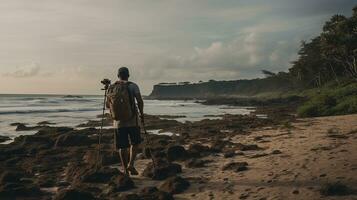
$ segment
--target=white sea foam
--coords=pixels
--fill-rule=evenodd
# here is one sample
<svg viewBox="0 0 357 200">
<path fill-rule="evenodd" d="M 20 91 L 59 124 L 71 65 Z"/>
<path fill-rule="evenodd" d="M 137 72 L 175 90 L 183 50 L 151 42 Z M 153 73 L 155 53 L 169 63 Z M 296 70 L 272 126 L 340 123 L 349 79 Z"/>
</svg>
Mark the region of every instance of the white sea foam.
<svg viewBox="0 0 357 200">
<path fill-rule="evenodd" d="M 63 98 L 63 96 L 49 95 L 0 95 L 0 135 L 4 135 L 14 137 L 25 134 L 33 134 L 33 132 L 16 132 L 14 126 L 10 126 L 11 123 L 18 122 L 25 123 L 29 126 L 33 126 L 42 121 L 47 121 L 57 124 L 54 126 L 67 126 L 74 127 L 79 124 L 92 120 L 98 119 L 97 115 L 101 114 L 103 100 L 103 96 L 84 96 L 81 98 L 73 97 Z M 169 115 L 182 116 L 174 119 L 182 122 L 187 121 L 197 121 L 209 118 L 213 119 L 220 117 L 216 115 L 229 114 L 249 114 L 252 110 L 249 108 L 242 107 L 218 106 L 198 104 L 193 101 L 161 100 L 145 100 L 145 113 L 153 115 Z"/>
</svg>

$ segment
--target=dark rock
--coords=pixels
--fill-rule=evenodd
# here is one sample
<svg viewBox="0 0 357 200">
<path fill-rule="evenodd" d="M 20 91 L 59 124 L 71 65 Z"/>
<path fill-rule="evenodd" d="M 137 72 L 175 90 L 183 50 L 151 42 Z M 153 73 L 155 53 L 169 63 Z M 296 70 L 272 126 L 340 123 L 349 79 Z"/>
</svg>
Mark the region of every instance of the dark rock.
<svg viewBox="0 0 357 200">
<path fill-rule="evenodd" d="M 65 172 L 66 176 L 66 180 L 70 182 L 75 185 L 83 182 L 96 183 L 105 183 L 109 182 L 112 178 L 123 174 L 118 170 L 118 169 L 106 167 L 97 168 L 96 166 L 86 165 L 80 164 L 70 163 L 66 169 Z"/>
<path fill-rule="evenodd" d="M 246 162 L 233 162 L 229 163 L 223 166 L 222 170 L 231 170 L 237 172 L 244 171 L 248 169 L 248 167 L 247 169 L 248 163 Z"/>
<path fill-rule="evenodd" d="M 209 160 L 204 160 L 193 158 L 191 159 L 190 159 L 185 162 L 185 166 L 189 168 L 196 168 L 205 167 L 207 163 L 212 162 Z"/>
<path fill-rule="evenodd" d="M 334 183 L 330 183 L 325 185 L 320 189 L 320 193 L 325 196 L 342 196 L 349 195 L 354 193 L 353 189 L 342 183 L 338 182 Z"/>
<path fill-rule="evenodd" d="M 262 150 L 262 148 L 255 144 L 244 144 L 238 143 L 237 146 L 238 149 L 242 151 L 258 150 Z"/>
<path fill-rule="evenodd" d="M 159 191 L 157 187 L 151 186 L 143 188 L 140 190 L 140 194 L 151 194 L 156 192 Z"/>
<path fill-rule="evenodd" d="M 1 136 L 0 134 L 0 143 L 5 142 L 9 140 L 11 140 L 11 138 L 7 136 Z"/>
<path fill-rule="evenodd" d="M 89 146 L 94 143 L 95 143 L 95 141 L 91 139 L 86 135 L 73 132 L 68 133 L 64 134 L 63 134 L 57 137 L 55 144 L 55 147 L 61 147 L 78 146 Z"/>
<path fill-rule="evenodd" d="M 52 139 L 48 137 L 41 136 L 35 135 L 29 135 L 27 136 L 23 136 L 15 139 L 16 143 L 17 141 L 21 141 L 20 145 L 24 147 L 29 150 L 32 149 L 47 149 L 52 147 L 54 143 Z"/>
<path fill-rule="evenodd" d="M 196 144 L 191 144 L 188 149 L 188 152 L 190 156 L 195 157 L 201 157 L 206 156 L 212 153 L 213 152 L 215 152 L 211 150 L 213 149 L 210 149 L 210 147 L 202 145 L 198 143 L 194 143 Z"/>
<path fill-rule="evenodd" d="M 96 199 L 92 194 L 88 192 L 75 189 L 67 189 L 69 190 L 65 190 L 59 191 L 59 192 L 55 197 L 54 199 L 57 200 L 94 200 Z"/>
<path fill-rule="evenodd" d="M 225 158 L 231 158 L 237 155 L 235 152 L 236 151 L 227 151 L 229 152 L 225 152 L 224 155 Z"/>
<path fill-rule="evenodd" d="M 121 193 L 118 197 L 112 198 L 110 199 L 113 200 L 143 200 L 138 194 L 132 193 Z"/>
<path fill-rule="evenodd" d="M 258 153 L 260 154 L 255 154 L 248 157 L 250 158 L 258 158 L 267 156 L 270 154 L 262 153 Z"/>
<path fill-rule="evenodd" d="M 25 131 L 38 130 L 42 128 L 49 128 L 49 126 L 45 125 L 35 126 L 31 126 L 31 127 L 24 125 L 26 124 L 19 123 L 16 128 L 15 131 Z"/>
<path fill-rule="evenodd" d="M 104 166 L 115 164 L 120 162 L 118 154 L 110 152 L 101 152 L 100 155 L 100 159 L 98 159 L 98 152 L 97 150 L 93 151 L 94 150 L 88 150 L 83 157 L 83 159 L 86 163 L 90 165 L 94 165 L 98 164 L 99 161 L 103 167 Z"/>
<path fill-rule="evenodd" d="M 116 169 L 112 168 L 99 168 L 101 169 L 90 170 L 83 174 L 82 177 L 83 182 L 88 182 L 105 183 L 107 182 L 115 176 L 121 175 L 120 171 Z"/>
<path fill-rule="evenodd" d="M 187 152 L 183 146 L 171 146 L 167 148 L 166 154 L 169 161 L 182 160 L 188 159 L 187 158 Z"/>
<path fill-rule="evenodd" d="M 43 194 L 42 193 L 39 188 L 39 187 L 36 186 L 31 184 L 26 185 L 18 183 L 5 183 L 7 184 L 2 184 L 0 187 L 0 199 L 24 199 L 24 197 L 28 198 L 32 198 L 41 196 Z"/>
<path fill-rule="evenodd" d="M 38 152 L 41 150 L 52 148 L 54 142 L 53 141 L 50 137 L 42 136 L 36 134 L 34 135 L 20 136 L 16 138 L 15 138 L 14 142 L 9 145 L 6 149 L 4 153 L 11 154 L 14 156 L 14 154 L 34 154 Z"/>
<path fill-rule="evenodd" d="M 167 192 L 171 194 L 176 194 L 181 193 L 187 189 L 190 185 L 190 183 L 186 180 L 178 176 L 174 176 L 176 177 L 171 177 L 165 180 L 159 187 L 160 190 Z"/>
<path fill-rule="evenodd" d="M 283 153 L 279 150 L 274 150 L 270 153 L 273 154 L 280 154 Z"/>
<path fill-rule="evenodd" d="M 235 147 L 235 143 L 233 143 L 229 141 L 221 140 L 217 139 L 212 143 L 211 147 L 212 151 L 217 152 L 222 152 L 226 150 L 227 148 L 229 149 Z"/>
<path fill-rule="evenodd" d="M 11 123 L 10 126 L 14 126 L 23 125 L 28 125 L 24 123 L 15 122 L 17 123 Z"/>
<path fill-rule="evenodd" d="M 259 141 L 263 140 L 264 136 L 256 136 L 255 138 L 254 136 L 254 141 Z"/>
<path fill-rule="evenodd" d="M 162 191 L 159 190 L 155 187 L 145 187 L 147 188 L 143 188 L 140 192 L 139 195 L 142 200 L 174 200 L 173 196 L 169 193 Z"/>
<path fill-rule="evenodd" d="M 41 127 L 41 130 L 40 128 L 36 135 L 46 136 L 51 137 L 55 136 L 56 137 L 59 135 L 75 130 L 73 128 L 67 127 L 50 127 L 44 126 L 46 127 Z M 81 131 L 76 131 L 79 132 Z"/>
<path fill-rule="evenodd" d="M 119 192 L 129 190 L 135 187 L 134 183 L 130 177 L 124 174 L 121 174 L 113 178 L 111 183 L 109 184 L 111 188 L 111 192 Z"/>
<path fill-rule="evenodd" d="M 46 121 L 40 121 L 42 122 L 38 122 L 37 125 L 54 125 L 57 123 L 53 123 Z"/>
<path fill-rule="evenodd" d="M 174 176 L 177 174 L 182 172 L 182 170 L 181 165 L 175 163 L 171 163 L 164 160 L 160 160 L 159 159 L 155 160 L 155 167 L 152 162 L 147 165 L 143 172 L 143 176 L 151 178 L 155 180 L 162 180 L 168 178 L 166 177 Z"/>
<path fill-rule="evenodd" d="M 158 135 L 150 134 L 146 136 L 148 137 L 144 137 L 144 140 L 149 140 L 151 144 L 150 146 L 145 146 L 143 149 L 143 153 L 146 158 L 151 158 L 150 154 L 150 150 L 155 157 L 163 158 L 161 157 L 166 157 L 166 151 L 167 147 L 175 142 L 176 141 L 172 140 L 172 137 L 165 135 Z"/>
<path fill-rule="evenodd" d="M 56 181 L 52 178 L 48 177 L 48 178 L 46 177 L 44 177 L 40 179 L 39 180 L 37 183 L 40 187 L 44 187 L 49 188 L 47 187 L 52 187 L 56 186 Z"/>
<path fill-rule="evenodd" d="M 88 122 L 81 124 L 77 125 L 77 127 L 96 127 L 101 126 L 102 122 L 101 120 L 89 120 Z M 104 118 L 103 125 L 106 126 L 111 126 L 113 122 L 112 119 L 106 118 Z"/>
<path fill-rule="evenodd" d="M 25 131 L 32 130 L 32 128 L 31 127 L 27 127 L 25 124 L 19 123 L 16 128 L 15 131 Z"/>
<path fill-rule="evenodd" d="M 25 174 L 21 172 L 13 171 L 6 171 L 2 173 L 0 177 L 0 181 L 1 185 L 8 183 L 19 183 L 21 178 L 24 178 Z"/>
</svg>

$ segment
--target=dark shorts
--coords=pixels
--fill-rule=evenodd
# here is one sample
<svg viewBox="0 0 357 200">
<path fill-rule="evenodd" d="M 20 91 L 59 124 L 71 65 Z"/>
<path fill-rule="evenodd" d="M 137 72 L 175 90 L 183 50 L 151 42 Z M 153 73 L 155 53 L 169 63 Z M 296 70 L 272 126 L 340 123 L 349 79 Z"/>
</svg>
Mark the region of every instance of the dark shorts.
<svg viewBox="0 0 357 200">
<path fill-rule="evenodd" d="M 142 141 L 140 133 L 140 128 L 138 127 L 123 127 L 115 129 L 114 138 L 115 136 L 115 145 L 117 149 L 127 148 L 131 146 L 129 145 L 136 145 L 141 143 Z"/>
</svg>

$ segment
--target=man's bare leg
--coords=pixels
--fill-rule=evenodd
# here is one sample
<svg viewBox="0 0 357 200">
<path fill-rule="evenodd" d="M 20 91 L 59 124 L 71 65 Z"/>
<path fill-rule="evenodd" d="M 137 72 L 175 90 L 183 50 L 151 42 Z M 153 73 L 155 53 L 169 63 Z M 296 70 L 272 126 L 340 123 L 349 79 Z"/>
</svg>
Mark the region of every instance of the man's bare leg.
<svg viewBox="0 0 357 200">
<path fill-rule="evenodd" d="M 122 164 L 123 170 L 124 168 L 124 173 L 127 175 L 129 175 L 127 167 L 128 165 L 128 160 L 127 162 L 128 156 L 128 152 L 126 148 L 122 148 L 124 149 L 120 149 L 119 152 Z"/>
<path fill-rule="evenodd" d="M 137 145 L 131 145 L 130 150 L 130 157 L 128 165 L 128 169 L 132 175 L 138 175 L 138 173 L 135 168 L 134 166 L 135 158 L 136 160 L 137 150 Z"/>
</svg>

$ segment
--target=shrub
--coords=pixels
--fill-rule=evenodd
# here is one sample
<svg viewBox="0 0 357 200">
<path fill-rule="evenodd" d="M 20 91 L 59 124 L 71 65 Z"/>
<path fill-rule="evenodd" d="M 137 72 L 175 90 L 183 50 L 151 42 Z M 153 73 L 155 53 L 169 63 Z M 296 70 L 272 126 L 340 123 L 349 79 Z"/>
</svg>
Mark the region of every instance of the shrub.
<svg viewBox="0 0 357 200">
<path fill-rule="evenodd" d="M 330 88 L 323 88 L 321 93 L 315 91 L 311 93 L 310 98 L 307 102 L 298 108 L 297 112 L 300 117 L 313 117 L 331 115 L 339 115 L 357 113 L 357 86 L 356 82 L 351 84 L 345 85 L 340 87 Z"/>
<path fill-rule="evenodd" d="M 335 107 L 331 109 L 331 112 L 334 114 L 342 114 L 357 113 L 357 96 L 350 96 L 342 99 Z"/>
</svg>

